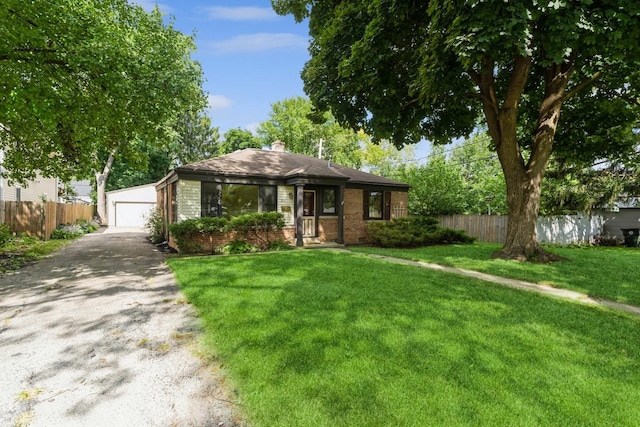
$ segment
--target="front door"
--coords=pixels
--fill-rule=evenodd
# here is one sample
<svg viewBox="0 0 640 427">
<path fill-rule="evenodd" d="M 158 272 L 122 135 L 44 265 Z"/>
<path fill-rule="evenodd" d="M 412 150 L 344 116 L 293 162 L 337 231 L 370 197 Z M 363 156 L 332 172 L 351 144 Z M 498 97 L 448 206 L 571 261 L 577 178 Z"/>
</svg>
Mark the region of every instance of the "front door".
<svg viewBox="0 0 640 427">
<path fill-rule="evenodd" d="M 316 237 L 316 192 L 311 190 L 304 190 L 303 205 L 303 237 Z"/>
</svg>

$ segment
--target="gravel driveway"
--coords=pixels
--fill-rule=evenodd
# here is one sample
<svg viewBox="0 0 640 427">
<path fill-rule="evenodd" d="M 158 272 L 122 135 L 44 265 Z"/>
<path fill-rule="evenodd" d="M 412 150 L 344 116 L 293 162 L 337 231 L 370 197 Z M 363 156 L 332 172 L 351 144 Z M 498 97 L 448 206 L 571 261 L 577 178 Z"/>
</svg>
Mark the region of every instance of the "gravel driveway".
<svg viewBox="0 0 640 427">
<path fill-rule="evenodd" d="M 144 233 L 109 230 L 87 235 L 67 246 L 54 255 L 15 273 L 0 277 L 0 426 L 234 426 L 240 424 L 234 407 L 221 384 L 223 380 L 214 368 L 206 366 L 193 352 L 198 325 L 193 309 L 185 303 L 161 255 L 146 239 Z"/>
</svg>

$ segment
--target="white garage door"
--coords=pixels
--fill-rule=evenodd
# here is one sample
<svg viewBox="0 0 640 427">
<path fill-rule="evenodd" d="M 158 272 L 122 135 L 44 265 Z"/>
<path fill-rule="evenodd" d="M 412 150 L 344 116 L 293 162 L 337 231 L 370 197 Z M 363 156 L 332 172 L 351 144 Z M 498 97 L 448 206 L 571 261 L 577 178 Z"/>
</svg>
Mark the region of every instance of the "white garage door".
<svg viewBox="0 0 640 427">
<path fill-rule="evenodd" d="M 115 207 L 115 226 L 120 227 L 143 227 L 145 224 L 144 216 L 148 214 L 151 209 L 155 207 L 155 203 L 125 202 L 116 202 Z"/>
</svg>

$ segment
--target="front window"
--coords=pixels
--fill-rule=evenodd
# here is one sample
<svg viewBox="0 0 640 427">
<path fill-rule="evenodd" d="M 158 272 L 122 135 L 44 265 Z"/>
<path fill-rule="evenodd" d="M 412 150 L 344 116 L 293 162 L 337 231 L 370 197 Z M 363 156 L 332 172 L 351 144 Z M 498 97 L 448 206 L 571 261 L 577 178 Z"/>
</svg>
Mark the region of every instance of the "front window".
<svg viewBox="0 0 640 427">
<path fill-rule="evenodd" d="M 260 212 L 273 212 L 277 210 L 277 186 L 260 186 Z"/>
<path fill-rule="evenodd" d="M 219 216 L 220 198 L 219 184 L 210 182 L 202 182 L 201 193 L 201 217 L 215 217 Z"/>
<path fill-rule="evenodd" d="M 337 214 L 336 207 L 336 189 L 324 189 L 322 192 L 322 214 L 333 215 Z"/>
<path fill-rule="evenodd" d="M 228 217 L 235 217 L 246 213 L 259 212 L 259 185 L 222 184 L 222 194 L 221 198 L 222 204 L 222 210 L 221 214 Z"/>
<path fill-rule="evenodd" d="M 383 219 L 383 192 L 377 191 L 372 191 L 368 193 L 368 209 L 365 213 L 368 219 Z"/>
</svg>

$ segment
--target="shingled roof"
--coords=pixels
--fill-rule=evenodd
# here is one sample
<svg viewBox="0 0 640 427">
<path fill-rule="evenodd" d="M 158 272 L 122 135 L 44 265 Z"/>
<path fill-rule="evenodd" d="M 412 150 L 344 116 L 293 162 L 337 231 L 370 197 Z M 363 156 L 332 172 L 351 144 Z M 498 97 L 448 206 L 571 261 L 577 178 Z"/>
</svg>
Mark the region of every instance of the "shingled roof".
<svg viewBox="0 0 640 427">
<path fill-rule="evenodd" d="M 233 153 L 177 167 L 174 171 L 178 176 L 185 175 L 193 176 L 200 175 L 246 178 L 281 180 L 286 184 L 294 184 L 296 180 L 304 180 L 327 181 L 339 183 L 343 182 L 347 186 L 377 186 L 409 189 L 409 185 L 404 183 L 343 166 L 310 156 L 272 150 L 245 149 Z"/>
</svg>

